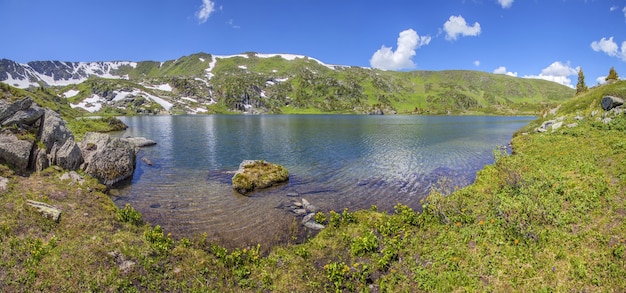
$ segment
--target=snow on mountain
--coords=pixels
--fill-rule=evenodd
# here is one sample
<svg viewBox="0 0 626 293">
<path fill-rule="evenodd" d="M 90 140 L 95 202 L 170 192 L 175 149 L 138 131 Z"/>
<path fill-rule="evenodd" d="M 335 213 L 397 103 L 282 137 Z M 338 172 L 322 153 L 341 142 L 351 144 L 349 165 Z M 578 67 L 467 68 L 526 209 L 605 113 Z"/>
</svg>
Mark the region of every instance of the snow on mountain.
<svg viewBox="0 0 626 293">
<path fill-rule="evenodd" d="M 85 99 L 79 103 L 77 104 L 70 104 L 71 108 L 75 108 L 79 107 L 84 109 L 91 113 L 99 111 L 102 107 L 102 103 L 106 103 L 105 99 L 97 95 L 93 95 L 92 97 Z"/>
<path fill-rule="evenodd" d="M 91 76 L 97 76 L 107 78 L 128 79 L 128 76 L 123 76 L 115 73 L 123 66 L 129 66 L 135 68 L 137 64 L 136 62 L 124 62 L 120 61 L 106 62 L 71 62 L 49 61 L 35 61 L 24 64 L 19 63 L 3 58 L 0 62 L 0 68 L 4 68 L 5 72 L 0 72 L 0 81 L 19 88 L 27 88 L 31 86 L 39 86 L 40 83 L 50 86 L 62 86 L 84 82 Z"/>
<path fill-rule="evenodd" d="M 155 85 L 143 85 L 147 88 L 154 89 L 158 90 L 171 92 L 173 89 L 170 85 L 166 83 L 167 84 Z"/>
<path fill-rule="evenodd" d="M 80 91 L 72 89 L 73 90 L 66 91 L 68 92 L 63 93 L 63 96 L 66 98 L 70 98 L 76 96 Z"/>
</svg>

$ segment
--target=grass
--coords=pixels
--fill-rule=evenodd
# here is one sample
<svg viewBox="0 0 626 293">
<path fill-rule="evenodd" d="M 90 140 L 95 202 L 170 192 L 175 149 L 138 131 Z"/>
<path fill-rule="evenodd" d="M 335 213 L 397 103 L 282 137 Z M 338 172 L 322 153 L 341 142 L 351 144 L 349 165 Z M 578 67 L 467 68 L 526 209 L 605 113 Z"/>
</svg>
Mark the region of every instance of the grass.
<svg viewBox="0 0 626 293">
<path fill-rule="evenodd" d="M 368 210 L 329 212 L 315 217 L 328 227 L 303 244 L 287 244 L 270 249 L 266 255 L 260 255 L 258 246 L 227 249 L 206 241 L 206 236 L 177 239 L 159 227 L 143 223 L 131 207 L 119 210 L 92 178 L 82 187 L 59 181 L 61 171 L 51 168 L 29 177 L 15 176 L 7 167 L 0 167 L 0 175 L 9 179 L 8 190 L 0 192 L 0 242 L 0 284 L 4 291 L 119 291 L 142 292 L 166 291 L 183 292 L 226 291 L 249 292 L 269 291 L 284 292 L 448 292 L 475 291 L 508 292 L 512 291 L 553 292 L 585 291 L 598 292 L 622 292 L 626 290 L 626 169 L 626 116 L 609 114 L 612 119 L 608 124 L 597 120 L 603 116 L 599 100 L 606 93 L 626 94 L 626 81 L 590 90 L 562 105 L 555 114 L 548 114 L 517 132 L 513 140 L 514 155 L 494 151 L 496 161 L 479 172 L 474 184 L 445 196 L 438 192 L 447 188 L 444 180 L 423 202 L 423 211 L 417 212 L 399 203 L 392 213 L 378 212 L 375 206 Z M 63 214 L 60 223 L 51 222 L 25 206 L 26 199 L 42 201 L 60 207 Z M 563 117 L 564 124 L 578 123 L 576 127 L 563 127 L 553 132 L 536 133 L 532 130 L 543 121 Z"/>
</svg>

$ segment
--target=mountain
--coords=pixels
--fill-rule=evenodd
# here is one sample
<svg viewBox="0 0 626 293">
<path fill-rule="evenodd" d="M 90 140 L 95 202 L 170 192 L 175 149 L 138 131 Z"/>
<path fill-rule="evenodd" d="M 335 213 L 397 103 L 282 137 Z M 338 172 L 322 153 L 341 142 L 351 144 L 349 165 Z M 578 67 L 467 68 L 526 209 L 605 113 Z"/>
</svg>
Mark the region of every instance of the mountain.
<svg viewBox="0 0 626 293">
<path fill-rule="evenodd" d="M 329 65 L 311 57 L 289 54 L 263 54 L 250 52 L 242 54 L 223 56 L 199 53 L 164 62 L 148 61 L 79 62 L 35 61 L 24 64 L 0 58 L 0 82 L 19 88 L 45 88 L 50 92 L 66 99 L 72 108 L 91 113 L 128 115 L 139 114 L 221 113 L 225 112 L 256 113 L 363 113 L 470 114 L 475 113 L 504 114 L 537 113 L 571 98 L 574 93 L 573 89 L 549 81 L 518 78 L 475 71 L 427 71 L 393 72 L 351 66 Z"/>
</svg>

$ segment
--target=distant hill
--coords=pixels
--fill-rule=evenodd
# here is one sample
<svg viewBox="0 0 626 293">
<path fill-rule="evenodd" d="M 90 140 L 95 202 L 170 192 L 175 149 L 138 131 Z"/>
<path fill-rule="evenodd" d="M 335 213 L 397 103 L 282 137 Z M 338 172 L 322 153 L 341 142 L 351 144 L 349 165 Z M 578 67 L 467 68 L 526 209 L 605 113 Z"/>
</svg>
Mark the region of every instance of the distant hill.
<svg viewBox="0 0 626 293">
<path fill-rule="evenodd" d="M 123 115 L 168 113 L 172 114 L 193 113 L 321 113 L 406 114 L 534 114 L 573 97 L 574 89 L 549 81 L 519 78 L 476 71 L 423 71 L 397 72 L 350 66 L 330 65 L 310 57 L 290 54 L 270 54 L 248 53 L 224 56 L 199 53 L 164 62 L 148 61 L 77 62 L 35 61 L 24 64 L 0 58 L 0 81 L 14 87 L 25 89 L 45 88 L 50 94 L 65 98 L 72 108 L 96 114 L 116 114 Z"/>
</svg>

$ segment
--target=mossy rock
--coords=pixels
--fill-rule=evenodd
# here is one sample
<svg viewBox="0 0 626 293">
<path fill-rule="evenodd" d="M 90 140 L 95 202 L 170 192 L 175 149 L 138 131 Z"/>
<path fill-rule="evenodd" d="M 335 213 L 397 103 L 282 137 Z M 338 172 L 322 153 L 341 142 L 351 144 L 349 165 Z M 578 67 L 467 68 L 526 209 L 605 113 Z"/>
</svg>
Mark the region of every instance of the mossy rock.
<svg viewBox="0 0 626 293">
<path fill-rule="evenodd" d="M 289 175 L 288 170 L 282 166 L 261 160 L 245 160 L 240 165 L 238 170 L 232 178 L 232 183 L 233 189 L 240 193 L 245 195 L 257 189 L 263 189 L 289 180 Z"/>
</svg>

